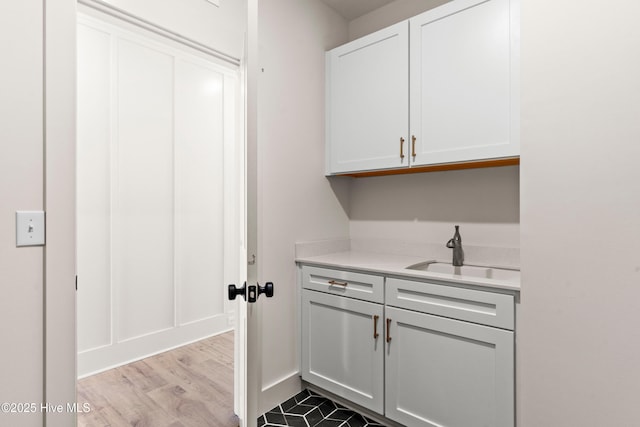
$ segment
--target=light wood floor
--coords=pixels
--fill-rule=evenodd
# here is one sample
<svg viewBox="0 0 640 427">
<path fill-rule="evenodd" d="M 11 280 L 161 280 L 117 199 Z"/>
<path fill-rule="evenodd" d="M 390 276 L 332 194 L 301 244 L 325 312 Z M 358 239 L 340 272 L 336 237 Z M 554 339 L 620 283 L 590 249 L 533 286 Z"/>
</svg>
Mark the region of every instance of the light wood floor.
<svg viewBox="0 0 640 427">
<path fill-rule="evenodd" d="M 118 426 L 155 427 L 238 427 L 238 420 L 233 411 L 233 331 L 217 336 L 83 379 L 78 382 L 78 401 L 81 408 L 84 402 L 92 406 L 89 412 L 78 415 L 78 426 L 95 427 Z"/>
</svg>

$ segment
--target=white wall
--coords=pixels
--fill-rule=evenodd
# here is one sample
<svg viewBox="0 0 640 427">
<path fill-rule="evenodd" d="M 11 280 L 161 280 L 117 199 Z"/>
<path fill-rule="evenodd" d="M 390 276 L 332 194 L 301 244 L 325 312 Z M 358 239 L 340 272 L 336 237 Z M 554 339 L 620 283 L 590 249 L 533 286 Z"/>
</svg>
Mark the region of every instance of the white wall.
<svg viewBox="0 0 640 427">
<path fill-rule="evenodd" d="M 324 176 L 324 65 L 325 51 L 345 42 L 347 37 L 347 23 L 332 10 L 318 0 L 273 0 L 259 4 L 260 75 L 258 82 L 258 134 L 259 156 L 258 173 L 259 215 L 258 220 L 260 253 L 264 254 L 259 263 L 259 276 L 262 281 L 273 281 L 275 285 L 275 297 L 263 304 L 262 336 L 263 348 L 262 384 L 264 389 L 274 389 L 288 382 L 298 384 L 297 314 L 298 310 L 294 246 L 295 242 L 348 236 L 348 218 L 337 197 L 347 190 L 347 182 L 330 183 Z M 281 401 L 263 400 L 261 410 L 268 410 Z M 271 392 L 272 399 L 286 397 Z"/>
<path fill-rule="evenodd" d="M 0 341 L 2 345 L 2 362 L 0 366 L 0 402 L 42 402 L 43 395 L 43 247 L 15 248 L 15 210 L 43 210 L 44 189 L 43 160 L 43 14 L 42 1 L 2 2 L 0 6 L 0 50 L 2 54 L 2 77 L 0 85 L 0 174 L 0 284 L 2 291 L 0 302 Z M 6 414 L 3 410 L 0 414 L 0 425 L 25 426 L 42 426 L 42 414 Z"/>
<path fill-rule="evenodd" d="M 242 57 L 243 39 L 246 28 L 246 1 L 240 0 L 219 0 L 219 7 L 205 0 L 109 0 L 108 3 L 129 13 L 210 47 L 238 58 Z"/>
<path fill-rule="evenodd" d="M 522 139 L 521 190 L 522 322 L 518 333 L 520 376 L 520 427 L 608 426 L 634 426 L 640 418 L 640 331 L 640 174 L 637 161 L 640 157 L 640 55 L 639 3 L 631 0 L 606 3 L 548 0 L 522 0 Z"/>
</svg>

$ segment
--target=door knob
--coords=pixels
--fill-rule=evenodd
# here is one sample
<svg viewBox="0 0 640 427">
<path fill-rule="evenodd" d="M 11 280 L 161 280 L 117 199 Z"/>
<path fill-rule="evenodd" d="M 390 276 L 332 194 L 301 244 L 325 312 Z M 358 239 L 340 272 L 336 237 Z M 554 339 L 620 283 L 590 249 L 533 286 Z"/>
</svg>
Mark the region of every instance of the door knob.
<svg viewBox="0 0 640 427">
<path fill-rule="evenodd" d="M 268 282 L 263 286 L 259 286 L 253 285 L 247 286 L 246 281 L 240 289 L 233 284 L 228 285 L 228 300 L 235 300 L 238 295 L 241 295 L 244 299 L 250 303 L 253 303 L 257 301 L 258 297 L 262 294 L 269 298 L 273 297 L 274 293 L 274 286 L 272 282 Z"/>
<path fill-rule="evenodd" d="M 258 295 L 263 294 L 268 298 L 269 298 L 273 297 L 274 293 L 274 286 L 272 282 L 267 282 L 264 287 L 258 287 Z"/>
<path fill-rule="evenodd" d="M 247 301 L 250 303 L 255 303 L 261 294 L 265 294 L 269 298 L 273 296 L 274 292 L 274 287 L 272 282 L 268 282 L 263 286 L 259 286 L 259 284 L 255 285 L 248 286 L 247 295 Z"/>
<path fill-rule="evenodd" d="M 234 284 L 230 284 L 228 287 L 228 299 L 231 300 L 235 300 L 238 295 L 241 295 L 246 301 L 246 281 L 243 286 L 241 288 L 237 288 Z"/>
</svg>

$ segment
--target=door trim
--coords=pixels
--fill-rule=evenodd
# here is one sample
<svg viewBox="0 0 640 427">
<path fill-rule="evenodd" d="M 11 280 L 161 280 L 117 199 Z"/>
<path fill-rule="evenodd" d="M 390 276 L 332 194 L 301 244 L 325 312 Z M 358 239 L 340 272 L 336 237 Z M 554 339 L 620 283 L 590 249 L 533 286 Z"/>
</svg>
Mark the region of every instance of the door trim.
<svg viewBox="0 0 640 427">
<path fill-rule="evenodd" d="M 47 241 L 44 251 L 44 402 L 49 405 L 63 405 L 63 410 L 58 412 L 44 411 L 44 425 L 50 427 L 76 425 L 76 414 L 69 405 L 76 403 L 76 358 L 75 231 L 75 175 L 76 51 L 76 0 L 44 0 L 44 141 L 45 161 L 44 204 L 47 221 Z"/>
<path fill-rule="evenodd" d="M 137 16 L 110 4 L 100 0 L 78 0 L 79 4 L 86 6 L 122 21 L 132 24 L 137 27 L 150 31 L 165 38 L 167 38 L 229 63 L 237 67 L 240 65 L 240 59 L 230 55 L 175 32 Z"/>
</svg>

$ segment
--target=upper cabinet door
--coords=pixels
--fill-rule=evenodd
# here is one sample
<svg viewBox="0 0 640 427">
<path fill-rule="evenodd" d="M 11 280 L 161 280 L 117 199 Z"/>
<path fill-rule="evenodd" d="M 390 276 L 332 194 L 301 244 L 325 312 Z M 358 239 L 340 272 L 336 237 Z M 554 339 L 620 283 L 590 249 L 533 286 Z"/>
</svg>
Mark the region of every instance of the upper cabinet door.
<svg viewBox="0 0 640 427">
<path fill-rule="evenodd" d="M 519 84 L 518 73 L 519 51 L 519 12 L 516 0 L 457 0 L 410 19 L 411 94 L 410 98 L 411 112 L 410 121 L 412 137 L 415 137 L 415 151 L 412 150 L 412 166 L 519 156 Z"/>
<path fill-rule="evenodd" d="M 408 50 L 408 22 L 405 21 L 329 51 L 326 55 L 327 72 L 326 129 L 327 174 L 367 170 L 406 167 L 409 161 L 408 120 Z"/>
</svg>

